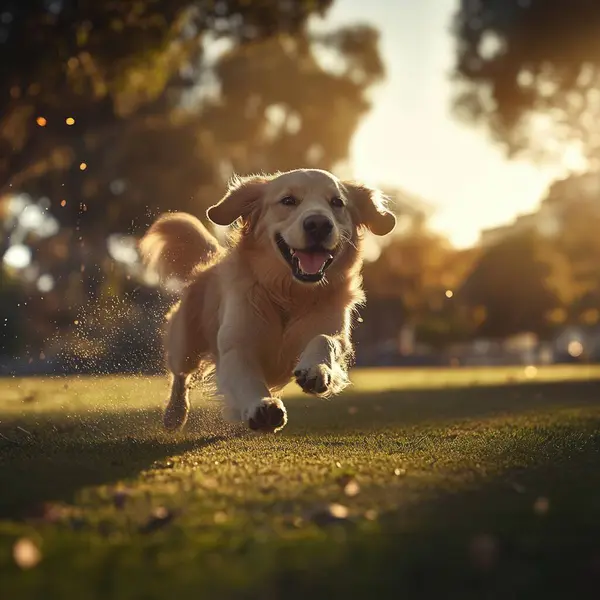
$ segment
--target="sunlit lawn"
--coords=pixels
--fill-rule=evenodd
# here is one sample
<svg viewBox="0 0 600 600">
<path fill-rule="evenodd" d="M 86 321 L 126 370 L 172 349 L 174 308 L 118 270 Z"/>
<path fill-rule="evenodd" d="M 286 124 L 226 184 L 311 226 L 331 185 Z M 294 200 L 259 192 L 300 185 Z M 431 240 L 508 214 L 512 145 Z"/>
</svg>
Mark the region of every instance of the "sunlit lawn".
<svg viewBox="0 0 600 600">
<path fill-rule="evenodd" d="M 542 369 L 366 370 L 353 373 L 354 386 L 341 397 L 328 402 L 288 394 L 289 426 L 278 435 L 260 438 L 239 427 L 222 424 L 217 403 L 194 396 L 194 413 L 184 433 L 171 437 L 160 430 L 160 409 L 168 387 L 164 378 L 0 379 L 0 598 L 86 599 L 157 598 L 370 598 L 595 598 L 600 584 L 600 367 L 555 367 Z"/>
</svg>

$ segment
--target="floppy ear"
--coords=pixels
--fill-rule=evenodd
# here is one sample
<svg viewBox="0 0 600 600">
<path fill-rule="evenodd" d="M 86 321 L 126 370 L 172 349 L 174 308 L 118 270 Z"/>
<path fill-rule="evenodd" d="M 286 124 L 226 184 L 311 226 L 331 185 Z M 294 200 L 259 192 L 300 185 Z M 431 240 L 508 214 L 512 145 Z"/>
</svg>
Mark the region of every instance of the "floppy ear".
<svg viewBox="0 0 600 600">
<path fill-rule="evenodd" d="M 254 204 L 263 194 L 265 184 L 270 180 L 266 177 L 262 176 L 257 176 L 239 177 L 235 176 L 229 183 L 228 190 L 224 197 L 216 204 L 207 209 L 207 217 L 215 224 L 224 226 L 229 225 L 236 221 L 240 217 L 248 217 L 252 210 Z"/>
<path fill-rule="evenodd" d="M 344 187 L 352 205 L 354 206 L 358 214 L 359 222 L 366 227 L 374 234 L 380 236 L 384 236 L 390 233 L 395 228 L 396 222 L 395 216 L 385 208 L 385 197 L 381 191 L 353 182 L 344 182 Z"/>
</svg>

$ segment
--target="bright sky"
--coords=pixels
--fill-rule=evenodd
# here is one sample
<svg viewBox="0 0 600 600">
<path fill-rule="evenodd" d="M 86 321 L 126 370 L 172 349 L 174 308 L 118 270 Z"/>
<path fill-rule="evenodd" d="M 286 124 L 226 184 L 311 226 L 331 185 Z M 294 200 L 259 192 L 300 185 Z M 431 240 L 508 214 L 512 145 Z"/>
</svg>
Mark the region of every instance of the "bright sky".
<svg viewBox="0 0 600 600">
<path fill-rule="evenodd" d="M 452 88 L 448 77 L 453 63 L 453 40 L 450 34 L 451 20 L 459 0 L 337 0 L 326 20 L 332 25 L 367 21 L 381 31 L 381 50 L 387 67 L 387 80 L 374 94 L 374 108 L 362 123 L 353 141 L 352 158 L 355 175 L 368 183 L 396 185 L 421 196 L 437 208 L 432 220 L 433 227 L 444 232 L 459 247 L 470 245 L 476 241 L 481 229 L 509 222 L 516 214 L 530 211 L 537 206 L 550 181 L 556 174 L 526 162 L 508 161 L 483 133 L 456 122 L 450 115 Z"/>
</svg>

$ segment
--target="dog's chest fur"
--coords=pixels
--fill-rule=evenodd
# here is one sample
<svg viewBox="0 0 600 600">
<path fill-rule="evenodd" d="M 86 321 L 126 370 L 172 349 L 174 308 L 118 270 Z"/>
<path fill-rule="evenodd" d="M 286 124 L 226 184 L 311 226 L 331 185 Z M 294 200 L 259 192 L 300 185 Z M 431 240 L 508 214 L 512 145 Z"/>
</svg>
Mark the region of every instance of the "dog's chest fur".
<svg viewBox="0 0 600 600">
<path fill-rule="evenodd" d="M 304 349 L 310 340 L 321 332 L 317 331 L 311 318 L 310 313 L 313 307 L 304 305 L 300 307 L 290 305 L 283 307 L 272 301 L 261 303 L 258 316 L 262 326 L 257 330 L 260 365 L 266 382 L 270 389 L 277 389 L 283 387 L 290 381 L 295 367 Z"/>
</svg>

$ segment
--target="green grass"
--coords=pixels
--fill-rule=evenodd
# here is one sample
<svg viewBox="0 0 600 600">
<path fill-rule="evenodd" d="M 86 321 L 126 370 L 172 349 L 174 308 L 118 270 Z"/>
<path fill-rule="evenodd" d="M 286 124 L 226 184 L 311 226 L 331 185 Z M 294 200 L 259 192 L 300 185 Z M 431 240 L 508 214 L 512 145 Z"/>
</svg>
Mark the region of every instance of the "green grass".
<svg viewBox="0 0 600 600">
<path fill-rule="evenodd" d="M 217 404 L 194 397 L 194 413 L 184 433 L 172 437 L 160 430 L 160 409 L 168 387 L 164 378 L 0 379 L 0 598 L 53 599 L 255 598 L 270 599 L 381 598 L 595 598 L 600 580 L 600 370 L 589 366 L 539 369 L 367 370 L 353 373 L 354 386 L 341 397 L 325 402 L 295 394 L 286 396 L 290 423 L 278 436 L 258 437 L 239 427 L 222 424 Z M 41 559 L 32 569 L 19 568 L 12 554 L 16 542 L 25 537 L 39 548 Z M 333 519 L 325 508 L 334 502 L 348 508 L 347 518 Z"/>
</svg>

